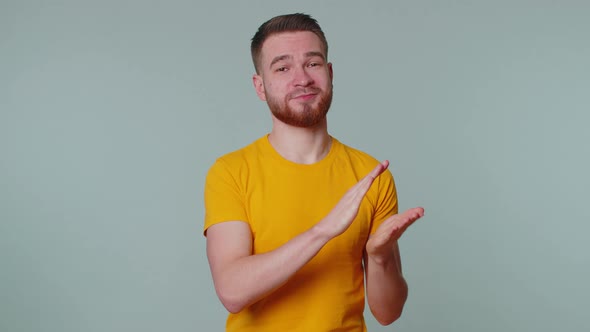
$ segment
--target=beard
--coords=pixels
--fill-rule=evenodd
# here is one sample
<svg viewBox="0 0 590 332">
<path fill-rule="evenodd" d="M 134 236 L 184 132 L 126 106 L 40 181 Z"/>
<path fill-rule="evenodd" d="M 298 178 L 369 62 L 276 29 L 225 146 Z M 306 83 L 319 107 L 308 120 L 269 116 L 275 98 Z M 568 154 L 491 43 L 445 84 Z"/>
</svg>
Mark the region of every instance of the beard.
<svg viewBox="0 0 590 332">
<path fill-rule="evenodd" d="M 302 128 L 307 128 L 315 126 L 325 119 L 331 104 L 333 92 L 332 87 L 331 87 L 325 92 L 318 88 L 308 88 L 288 94 L 282 102 L 280 99 L 267 95 L 267 103 L 272 113 L 277 119 L 286 124 L 289 125 Z M 303 102 L 301 106 L 303 109 L 298 111 L 289 106 L 289 100 L 301 93 L 316 93 L 319 99 L 316 106 Z"/>
</svg>

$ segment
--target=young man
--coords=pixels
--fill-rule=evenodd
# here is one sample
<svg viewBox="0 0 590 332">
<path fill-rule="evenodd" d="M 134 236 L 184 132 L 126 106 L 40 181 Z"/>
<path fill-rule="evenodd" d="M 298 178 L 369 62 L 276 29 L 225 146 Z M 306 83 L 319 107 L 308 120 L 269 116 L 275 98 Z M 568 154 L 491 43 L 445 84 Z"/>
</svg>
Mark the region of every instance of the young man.
<svg viewBox="0 0 590 332">
<path fill-rule="evenodd" d="M 216 292 L 229 313 L 226 331 L 303 331 L 366 331 L 363 315 L 365 300 L 365 279 L 367 298 L 371 312 L 382 325 L 390 324 L 400 316 L 407 296 L 407 286 L 403 276 L 397 241 L 408 226 L 423 215 L 423 208 L 415 208 L 397 215 L 397 200 L 394 182 L 386 161 L 381 163 L 364 153 L 343 144 L 328 134 L 326 116 L 332 100 L 333 65 L 327 61 L 328 45 L 318 22 L 303 13 L 275 17 L 262 25 L 252 40 L 251 50 L 256 71 L 253 82 L 257 95 L 269 105 L 272 118 L 272 131 L 248 146 L 219 158 L 208 172 L 205 188 L 205 234 L 207 238 L 207 252 Z"/>
</svg>

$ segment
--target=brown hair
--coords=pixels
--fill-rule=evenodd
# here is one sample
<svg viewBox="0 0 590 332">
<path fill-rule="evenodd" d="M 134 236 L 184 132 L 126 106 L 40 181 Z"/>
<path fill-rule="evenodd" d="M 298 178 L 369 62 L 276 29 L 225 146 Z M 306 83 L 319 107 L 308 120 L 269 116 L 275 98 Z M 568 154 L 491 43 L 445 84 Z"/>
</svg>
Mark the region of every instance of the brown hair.
<svg viewBox="0 0 590 332">
<path fill-rule="evenodd" d="M 322 30 L 317 21 L 309 15 L 301 13 L 296 13 L 294 14 L 290 14 L 277 16 L 267 21 L 261 25 L 256 33 L 253 37 L 251 43 L 251 53 L 253 62 L 257 73 L 259 73 L 259 65 L 261 51 L 264 41 L 270 36 L 274 34 L 284 32 L 307 31 L 312 32 L 318 36 L 323 46 L 326 59 L 328 52 L 328 43 Z"/>
</svg>

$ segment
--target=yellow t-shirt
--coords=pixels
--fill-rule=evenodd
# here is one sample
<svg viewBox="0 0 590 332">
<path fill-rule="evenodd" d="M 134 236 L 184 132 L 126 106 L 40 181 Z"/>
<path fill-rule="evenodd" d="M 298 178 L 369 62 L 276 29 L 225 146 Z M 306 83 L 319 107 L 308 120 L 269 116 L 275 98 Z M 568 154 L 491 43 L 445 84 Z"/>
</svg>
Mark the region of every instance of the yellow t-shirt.
<svg viewBox="0 0 590 332">
<path fill-rule="evenodd" d="M 254 254 L 272 251 L 297 235 L 309 229 L 329 213 L 348 189 L 354 185 L 377 165 L 378 161 L 365 153 L 347 146 L 332 138 L 331 148 L 327 156 L 315 164 L 307 165 L 293 163 L 278 155 L 265 136 L 245 147 L 219 158 L 209 170 L 205 187 L 205 229 L 220 222 L 240 220 L 248 223 L 252 232 Z M 315 257 L 302 268 L 284 285 L 256 303 L 236 314 L 229 314 L 225 331 L 285 332 L 290 331 L 312 332 L 335 331 L 366 331 L 363 315 L 364 307 L 364 272 L 362 262 L 364 247 L 368 238 L 383 220 L 397 212 L 397 198 L 393 178 L 390 172 L 386 171 L 376 179 L 362 203 L 357 217 L 346 231 L 326 244 Z"/>
</svg>

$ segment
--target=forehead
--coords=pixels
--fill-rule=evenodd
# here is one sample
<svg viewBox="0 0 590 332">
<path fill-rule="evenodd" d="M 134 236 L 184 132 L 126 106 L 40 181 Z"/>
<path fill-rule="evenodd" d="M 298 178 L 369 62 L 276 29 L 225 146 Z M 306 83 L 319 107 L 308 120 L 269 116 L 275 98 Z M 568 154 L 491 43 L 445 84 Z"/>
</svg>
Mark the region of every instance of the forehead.
<svg viewBox="0 0 590 332">
<path fill-rule="evenodd" d="M 312 52 L 320 52 L 325 55 L 325 50 L 319 37 L 315 33 L 308 31 L 298 31 L 296 32 L 284 32 L 273 34 L 266 39 L 261 49 L 262 61 L 266 63 L 275 57 L 285 55 L 295 56 Z"/>
</svg>

